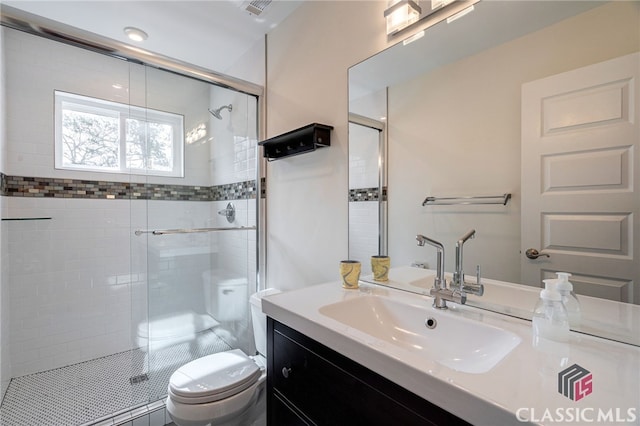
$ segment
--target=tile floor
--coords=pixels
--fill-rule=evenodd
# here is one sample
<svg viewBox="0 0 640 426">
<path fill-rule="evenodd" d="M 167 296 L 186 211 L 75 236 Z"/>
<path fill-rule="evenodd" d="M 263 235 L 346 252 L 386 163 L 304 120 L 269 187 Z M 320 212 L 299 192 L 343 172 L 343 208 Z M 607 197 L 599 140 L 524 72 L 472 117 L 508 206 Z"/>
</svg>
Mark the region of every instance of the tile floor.
<svg viewBox="0 0 640 426">
<path fill-rule="evenodd" d="M 15 378 L 11 380 L 0 409 L 0 426 L 66 426 L 87 425 L 130 407 L 139 407 L 154 401 L 160 400 L 165 395 L 170 375 L 180 366 L 193 359 L 210 354 L 233 349 L 210 329 L 198 334 L 196 339 L 157 350 L 151 353 L 136 349 L 56 369 Z M 145 373 L 149 378 L 132 384 L 130 379 Z M 161 409 L 156 410 L 164 413 L 164 406 L 160 404 Z M 143 424 L 132 419 L 131 424 Z M 147 417 L 151 418 L 155 412 L 150 412 Z M 120 422 L 108 423 L 106 424 L 121 424 Z"/>
</svg>

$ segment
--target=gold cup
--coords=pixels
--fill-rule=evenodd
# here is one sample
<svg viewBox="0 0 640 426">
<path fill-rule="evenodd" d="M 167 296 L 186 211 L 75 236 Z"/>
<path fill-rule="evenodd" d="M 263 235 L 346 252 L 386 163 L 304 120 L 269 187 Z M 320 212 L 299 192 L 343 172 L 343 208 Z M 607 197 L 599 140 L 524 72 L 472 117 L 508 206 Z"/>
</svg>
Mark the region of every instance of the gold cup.
<svg viewBox="0 0 640 426">
<path fill-rule="evenodd" d="M 390 266 L 390 257 L 383 255 L 375 255 L 371 257 L 371 266 L 373 274 L 373 279 L 377 281 L 388 281 L 388 273 Z"/>
<path fill-rule="evenodd" d="M 359 261 L 351 260 L 344 260 L 340 262 L 340 273 L 342 280 L 342 286 L 346 289 L 357 289 L 359 286 L 359 281 L 361 270 L 361 264 Z"/>
</svg>

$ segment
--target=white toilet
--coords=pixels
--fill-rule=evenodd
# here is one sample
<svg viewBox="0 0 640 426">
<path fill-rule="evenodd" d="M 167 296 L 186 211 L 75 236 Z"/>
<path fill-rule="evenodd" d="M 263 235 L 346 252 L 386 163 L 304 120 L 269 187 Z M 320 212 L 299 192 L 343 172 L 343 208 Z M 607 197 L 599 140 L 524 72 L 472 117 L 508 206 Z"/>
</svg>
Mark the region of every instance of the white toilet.
<svg viewBox="0 0 640 426">
<path fill-rule="evenodd" d="M 259 421 L 261 416 L 265 416 L 266 400 L 265 394 L 266 380 L 266 316 L 262 313 L 261 302 L 262 297 L 280 292 L 274 289 L 267 289 L 254 294 L 250 298 L 255 345 L 259 355 L 249 356 L 237 349 L 206 356 L 187 363 L 174 372 L 170 378 L 166 403 L 167 411 L 177 426 L 252 425 Z"/>
</svg>

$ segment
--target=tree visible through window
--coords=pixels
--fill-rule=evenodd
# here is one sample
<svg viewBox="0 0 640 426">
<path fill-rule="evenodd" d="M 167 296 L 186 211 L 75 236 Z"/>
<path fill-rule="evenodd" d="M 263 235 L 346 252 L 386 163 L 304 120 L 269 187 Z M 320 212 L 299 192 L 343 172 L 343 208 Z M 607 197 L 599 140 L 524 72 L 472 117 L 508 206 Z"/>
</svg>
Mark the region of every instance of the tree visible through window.
<svg viewBox="0 0 640 426">
<path fill-rule="evenodd" d="M 182 176 L 183 138 L 183 117 L 179 115 L 76 95 L 56 91 L 56 168 L 125 173 L 139 173 L 169 176 Z"/>
<path fill-rule="evenodd" d="M 119 122 L 117 118 L 70 110 L 62 110 L 62 136 L 63 164 L 73 166 L 84 166 L 102 168 L 119 169 L 119 141 L 120 137 Z"/>
<path fill-rule="evenodd" d="M 171 171 L 173 164 L 173 157 L 172 152 L 173 142 L 172 137 L 173 129 L 169 124 L 142 122 L 138 120 L 128 119 L 126 123 L 127 151 L 127 168 Z"/>
</svg>

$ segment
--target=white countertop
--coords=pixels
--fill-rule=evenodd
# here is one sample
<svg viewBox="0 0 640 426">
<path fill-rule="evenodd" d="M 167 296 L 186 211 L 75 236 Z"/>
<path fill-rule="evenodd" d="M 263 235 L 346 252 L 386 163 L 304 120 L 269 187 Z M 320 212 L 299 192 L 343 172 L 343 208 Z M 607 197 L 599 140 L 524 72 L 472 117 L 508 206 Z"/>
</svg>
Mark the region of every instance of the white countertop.
<svg viewBox="0 0 640 426">
<path fill-rule="evenodd" d="M 346 356 L 448 411 L 476 425 L 501 425 L 529 423 L 536 424 L 640 424 L 640 347 L 571 332 L 570 342 L 564 344 L 546 341 L 543 345 L 534 345 L 529 321 L 495 313 L 469 306 L 450 303 L 447 315 L 459 315 L 510 331 L 522 338 L 520 344 L 487 373 L 475 374 L 456 371 L 430 359 L 401 351 L 390 344 L 374 338 L 320 313 L 320 307 L 350 298 L 374 295 L 408 303 L 422 302 L 428 307 L 433 302 L 430 297 L 361 282 L 360 290 L 344 290 L 337 281 L 264 297 L 262 307 L 267 315 Z M 578 401 L 572 401 L 558 392 L 558 373 L 576 363 L 593 374 L 593 392 Z"/>
</svg>

